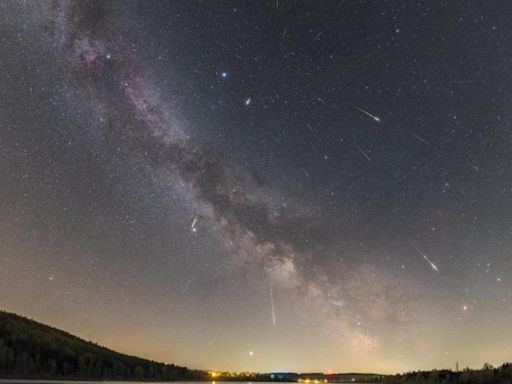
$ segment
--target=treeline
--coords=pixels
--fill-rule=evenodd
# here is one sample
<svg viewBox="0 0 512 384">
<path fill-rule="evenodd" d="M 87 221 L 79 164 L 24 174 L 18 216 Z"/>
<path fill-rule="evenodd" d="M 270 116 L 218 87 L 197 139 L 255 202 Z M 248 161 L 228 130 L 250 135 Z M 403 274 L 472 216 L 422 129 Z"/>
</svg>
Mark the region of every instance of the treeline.
<svg viewBox="0 0 512 384">
<path fill-rule="evenodd" d="M 512 384 L 512 364 L 507 363 L 497 368 L 493 368 L 490 364 L 485 363 L 482 369 L 474 370 L 467 368 L 460 372 L 456 372 L 449 370 L 440 370 L 411 372 L 393 376 L 385 377 L 384 384 Z"/>
<path fill-rule="evenodd" d="M 0 377 L 52 379 L 143 380 L 161 381 L 184 380 L 206 380 L 208 376 L 207 372 L 187 369 L 188 368 L 160 363 L 118 353 L 79 338 L 59 330 L 16 315 L 0 311 Z"/>
</svg>

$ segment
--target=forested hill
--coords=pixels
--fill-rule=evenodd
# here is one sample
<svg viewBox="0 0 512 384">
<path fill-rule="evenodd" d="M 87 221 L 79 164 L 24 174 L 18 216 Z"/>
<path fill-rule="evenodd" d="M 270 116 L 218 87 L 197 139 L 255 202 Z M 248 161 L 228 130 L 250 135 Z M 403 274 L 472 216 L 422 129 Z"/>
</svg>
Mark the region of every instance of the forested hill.
<svg viewBox="0 0 512 384">
<path fill-rule="evenodd" d="M 497 368 L 492 367 L 489 363 L 485 363 L 482 369 L 472 369 L 466 368 L 460 372 L 456 372 L 448 370 L 419 371 L 385 377 L 383 384 L 512 384 L 512 364 L 506 363 Z"/>
<path fill-rule="evenodd" d="M 182 367 L 160 363 L 118 353 L 79 338 L 62 331 L 17 315 L 0 311 L 0 377 L 10 377 L 52 379 L 85 379 L 136 380 L 203 380 L 207 378 L 207 373 L 203 371 L 192 370 Z"/>
</svg>

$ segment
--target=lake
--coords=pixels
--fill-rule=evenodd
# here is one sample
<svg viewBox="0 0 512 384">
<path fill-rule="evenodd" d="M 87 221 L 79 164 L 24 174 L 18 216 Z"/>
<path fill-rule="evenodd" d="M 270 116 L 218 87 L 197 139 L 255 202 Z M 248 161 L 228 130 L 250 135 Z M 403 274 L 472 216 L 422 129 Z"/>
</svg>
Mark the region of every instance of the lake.
<svg viewBox="0 0 512 384">
<path fill-rule="evenodd" d="M 25 379 L 0 379 L 0 384 L 35 384 L 39 383 L 44 384 L 55 384 L 53 383 L 62 384 L 152 384 L 152 382 L 121 381 L 81 381 L 59 380 L 41 380 L 33 379 L 35 380 Z M 185 381 L 175 381 L 171 382 L 156 382 L 153 384 L 163 384 L 167 383 L 172 384 L 204 384 L 208 383 L 223 384 L 233 384 L 240 383 L 249 384 L 253 383 L 258 384 L 290 384 L 290 382 L 260 382 L 242 381 L 238 382 L 232 381 L 227 382 L 217 381 L 213 382 Z M 351 382 L 353 384 L 361 384 L 363 383 Z"/>
</svg>

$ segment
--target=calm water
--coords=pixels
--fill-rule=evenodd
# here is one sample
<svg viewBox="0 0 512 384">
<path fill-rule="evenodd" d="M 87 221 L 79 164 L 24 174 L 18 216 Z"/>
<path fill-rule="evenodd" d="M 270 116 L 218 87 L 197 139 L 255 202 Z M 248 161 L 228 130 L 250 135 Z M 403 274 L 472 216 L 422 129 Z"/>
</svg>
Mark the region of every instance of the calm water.
<svg viewBox="0 0 512 384">
<path fill-rule="evenodd" d="M 0 379 L 0 384 L 35 384 L 39 383 L 46 384 L 113 384 L 167 384 L 165 383 L 174 384 L 212 384 L 212 382 L 181 381 L 165 382 L 157 382 L 153 383 L 149 382 L 123 381 L 80 381 L 58 380 L 38 380 L 16 379 Z M 241 384 L 239 383 L 248 384 L 295 384 L 288 382 L 257 382 L 243 381 L 239 382 L 231 381 L 228 382 L 216 381 L 215 384 Z M 352 384 L 360 384 L 362 383 L 352 382 Z"/>
<path fill-rule="evenodd" d="M 51 384 L 55 383 L 60 384 L 152 384 L 148 382 L 131 382 L 121 381 L 123 382 L 115 381 L 87 381 L 45 380 L 38 380 L 0 379 L 0 384 L 37 384 L 35 383 Z M 248 381 L 240 382 L 234 382 L 232 381 L 228 382 L 216 381 L 215 384 L 233 384 L 237 383 L 252 384 L 294 384 L 289 382 L 284 383 L 278 382 L 252 382 Z M 180 381 L 167 382 L 171 384 L 204 384 L 209 382 Z M 158 382 L 157 384 L 165 384 L 166 382 Z M 362 383 L 352 382 L 352 384 L 360 384 Z"/>
</svg>

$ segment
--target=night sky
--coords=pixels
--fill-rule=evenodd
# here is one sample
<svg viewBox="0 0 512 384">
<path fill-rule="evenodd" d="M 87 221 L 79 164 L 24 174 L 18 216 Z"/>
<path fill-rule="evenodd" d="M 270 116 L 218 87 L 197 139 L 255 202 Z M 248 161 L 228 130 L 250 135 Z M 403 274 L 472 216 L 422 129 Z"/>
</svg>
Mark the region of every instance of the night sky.
<svg viewBox="0 0 512 384">
<path fill-rule="evenodd" d="M 136 1 L 0 0 L 0 307 L 52 325 L 122 352 L 198 368 L 241 371 L 370 371 L 386 373 L 416 369 L 499 364 L 512 358 L 512 33 L 510 1 L 299 1 L 283 0 L 261 1 Z"/>
</svg>

